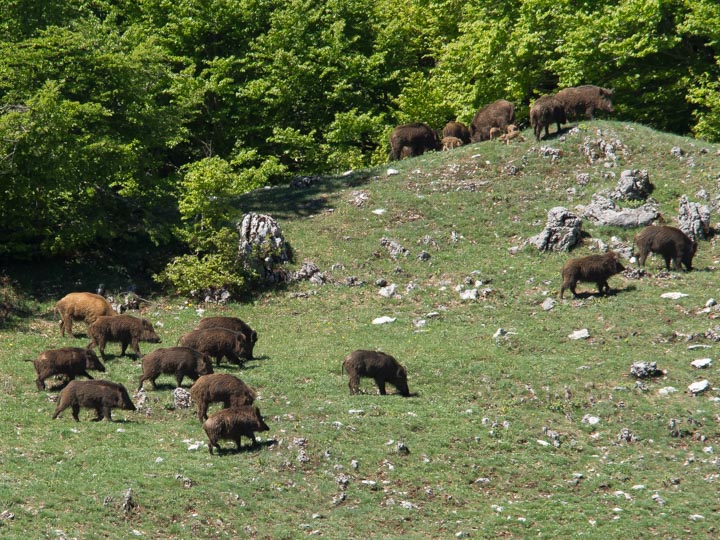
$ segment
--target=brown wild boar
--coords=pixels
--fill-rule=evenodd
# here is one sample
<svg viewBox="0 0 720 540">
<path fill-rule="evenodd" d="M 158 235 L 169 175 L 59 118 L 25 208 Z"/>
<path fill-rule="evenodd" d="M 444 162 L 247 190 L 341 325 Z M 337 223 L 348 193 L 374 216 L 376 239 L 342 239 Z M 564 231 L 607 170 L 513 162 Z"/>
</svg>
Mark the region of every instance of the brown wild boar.
<svg viewBox="0 0 720 540">
<path fill-rule="evenodd" d="M 142 389 L 143 381 L 150 380 L 152 387 L 156 389 L 156 379 L 161 374 L 170 374 L 175 376 L 177 387 L 181 387 L 185 375 L 195 381 L 201 376 L 213 373 L 212 361 L 210 357 L 190 347 L 171 347 L 157 349 L 144 357 L 142 361 L 143 374 L 140 378 L 138 390 Z"/>
<path fill-rule="evenodd" d="M 253 355 L 254 347 L 258 339 L 257 332 L 252 329 L 249 325 L 239 318 L 227 316 L 217 316 L 213 317 L 204 317 L 199 323 L 196 329 L 203 329 L 220 327 L 244 334 L 245 340 L 245 354 L 243 357 L 248 360 L 253 360 Z"/>
<path fill-rule="evenodd" d="M 198 405 L 198 417 L 201 422 L 207 418 L 207 410 L 210 403 L 222 402 L 224 408 L 235 407 L 252 404 L 256 396 L 255 392 L 240 379 L 230 374 L 216 373 L 201 376 L 191 387 L 190 392 L 193 401 Z"/>
<path fill-rule="evenodd" d="M 536 140 L 540 140 L 544 128 L 546 139 L 549 135 L 549 126 L 554 123 L 557 125 L 557 132 L 559 133 L 561 129 L 561 125 L 567 122 L 564 104 L 553 95 L 546 95 L 537 99 L 532 106 L 530 110 L 530 121 Z"/>
<path fill-rule="evenodd" d="M 442 138 L 450 137 L 454 137 L 461 140 L 463 144 L 470 144 L 470 132 L 469 128 L 462 123 L 457 121 L 449 121 L 442 129 Z"/>
<path fill-rule="evenodd" d="M 625 270 L 625 267 L 619 262 L 617 254 L 611 250 L 601 255 L 593 255 L 572 259 L 566 262 L 561 271 L 562 277 L 562 284 L 560 292 L 560 298 L 562 299 L 566 289 L 570 290 L 575 298 L 577 297 L 576 286 L 578 282 L 596 282 L 599 294 L 602 295 L 610 290 L 608 282 L 608 278 Z"/>
<path fill-rule="evenodd" d="M 514 105 L 510 102 L 504 99 L 500 99 L 478 110 L 470 125 L 471 142 L 478 142 L 490 139 L 490 132 L 491 128 L 495 127 L 500 129 L 501 133 L 505 133 L 508 125 L 514 123 Z"/>
<path fill-rule="evenodd" d="M 44 381 L 49 377 L 57 375 L 64 375 L 71 380 L 81 375 L 93 380 L 93 378 L 86 370 L 96 370 L 101 372 L 105 372 L 105 368 L 98 358 L 94 351 L 78 347 L 65 347 L 63 348 L 48 350 L 40 354 L 33 362 L 35 370 L 37 374 L 36 385 L 39 390 L 44 390 L 46 386 Z"/>
<path fill-rule="evenodd" d="M 117 315 L 112 317 L 103 316 L 98 318 L 88 329 L 88 334 L 91 340 L 87 347 L 91 351 L 95 346 L 99 347 L 101 357 L 105 360 L 105 347 L 108 342 L 119 342 L 121 346 L 121 356 L 124 356 L 129 345 L 139 358 L 142 358 L 139 347 L 139 341 L 154 343 L 162 342 L 149 321 L 128 315 Z"/>
<path fill-rule="evenodd" d="M 96 417 L 91 421 L 98 421 L 104 418 L 111 422 L 111 408 L 134 411 L 137 409 L 132 402 L 125 387 L 120 384 L 103 380 L 92 380 L 88 381 L 72 381 L 61 391 L 56 409 L 51 418 L 56 419 L 60 413 L 68 407 L 72 407 L 72 417 L 79 422 L 78 414 L 81 407 L 95 409 Z"/>
<path fill-rule="evenodd" d="M 442 150 L 445 151 L 453 149 L 458 147 L 463 146 L 463 141 L 456 137 L 448 136 L 444 136 L 441 141 L 442 146 Z"/>
<path fill-rule="evenodd" d="M 382 352 L 366 350 L 356 350 L 348 355 L 343 361 L 342 368 L 348 373 L 350 393 L 354 395 L 359 392 L 359 381 L 361 377 L 368 377 L 373 378 L 381 395 L 386 395 L 385 383 L 389 383 L 396 387 L 400 394 L 406 397 L 410 395 L 407 383 L 407 370 L 391 356 Z"/>
<path fill-rule="evenodd" d="M 566 118 L 573 119 L 582 115 L 591 120 L 593 119 L 596 110 L 612 113 L 613 109 L 611 100 L 614 94 L 614 90 L 599 87 L 592 85 L 585 85 L 577 87 L 571 87 L 560 90 L 554 97 L 564 106 Z"/>
<path fill-rule="evenodd" d="M 405 147 L 408 149 L 409 157 L 422 155 L 425 151 L 440 150 L 440 142 L 437 133 L 426 124 L 422 123 L 412 123 L 395 127 L 389 136 L 390 148 L 390 160 L 397 160 L 401 158 Z"/>
<path fill-rule="evenodd" d="M 681 262 L 688 272 L 692 270 L 692 261 L 697 249 L 697 243 L 692 240 L 680 229 L 669 226 L 656 226 L 652 225 L 646 227 L 636 235 L 635 242 L 638 248 L 638 263 L 643 267 L 649 252 L 657 253 L 663 256 L 668 271 L 672 262 L 673 270 L 681 270 Z"/>
<path fill-rule="evenodd" d="M 221 358 L 226 357 L 230 363 L 242 366 L 244 362 L 240 359 L 249 357 L 244 334 L 223 328 L 205 328 L 207 329 L 194 330 L 182 336 L 179 340 L 180 345 L 193 348 L 209 356 L 213 357 L 216 361 L 216 365 L 220 365 Z"/>
<path fill-rule="evenodd" d="M 85 292 L 76 292 L 68 294 L 56 303 L 55 308 L 55 313 L 60 315 L 61 320 L 60 323 L 61 334 L 64 338 L 66 330 L 72 336 L 72 325 L 73 321 L 84 321 L 89 327 L 99 316 L 112 316 L 116 314 L 109 302 L 103 297 L 97 294 Z"/>
<path fill-rule="evenodd" d="M 223 439 L 235 441 L 237 450 L 241 450 L 241 436 L 252 439 L 252 446 L 258 445 L 254 432 L 270 431 L 261 415 L 258 407 L 252 406 L 243 406 L 223 409 L 215 413 L 203 423 L 203 428 L 209 439 L 209 453 L 213 455 L 213 446 L 221 451 L 218 441 Z"/>
</svg>

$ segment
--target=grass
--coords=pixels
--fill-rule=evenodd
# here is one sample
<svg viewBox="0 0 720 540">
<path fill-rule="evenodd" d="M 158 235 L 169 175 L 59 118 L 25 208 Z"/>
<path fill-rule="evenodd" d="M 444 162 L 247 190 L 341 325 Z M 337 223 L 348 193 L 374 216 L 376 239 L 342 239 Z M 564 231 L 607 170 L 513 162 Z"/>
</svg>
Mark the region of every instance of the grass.
<svg viewBox="0 0 720 540">
<path fill-rule="evenodd" d="M 694 358 L 715 357 L 716 343 L 703 337 L 720 312 L 701 310 L 717 294 L 715 241 L 701 241 L 692 273 L 661 273 L 662 261 L 653 255 L 641 280 L 612 276 L 613 295 L 566 299 L 547 312 L 540 305 L 548 296 L 558 300 L 562 262 L 592 252 L 590 237 L 571 254 L 540 253 L 522 242 L 542 230 L 549 208 L 588 203 L 593 192 L 614 187 L 623 169 L 648 169 L 661 214 L 671 223 L 681 194 L 694 200 L 702 187 L 714 198 L 720 163 L 717 146 L 625 123 L 594 121 L 558 139 L 505 146 L 491 141 L 391 164 L 399 173 L 388 176 L 386 167 L 323 179 L 303 190 L 284 187 L 257 191 L 239 199 L 239 210 L 267 212 L 278 219 L 296 254 L 295 266 L 312 259 L 327 275 L 324 286 L 301 283 L 274 291 L 258 292 L 250 302 L 223 307 L 191 305 L 180 299 L 154 297 L 144 311 L 169 347 L 203 315 L 239 315 L 258 331 L 257 358 L 241 370 L 223 364 L 219 370 L 235 373 L 259 392 L 259 406 L 271 430 L 260 435 L 261 446 L 210 457 L 195 411 L 172 407 L 172 377 L 160 377 L 160 390 L 147 392 L 149 404 L 137 412 L 114 411 L 114 423 L 88 421 L 92 412 L 83 410 L 76 424 L 68 411 L 51 421 L 57 390 L 38 392 L 29 360 L 48 348 L 87 344 L 85 338 L 61 338 L 51 312 L 54 301 L 69 290 L 95 290 L 95 277 L 75 279 L 53 297 L 30 285 L 22 285 L 24 311 L 1 329 L 0 423 L 3 427 L 0 466 L 0 538 L 294 538 L 316 535 L 328 538 L 565 537 L 710 537 L 718 527 L 716 446 L 720 411 L 716 389 L 695 398 L 684 390 L 701 377 L 717 385 L 717 367 L 699 372 L 689 365 Z M 376 348 L 392 354 L 407 367 L 412 398 L 377 396 L 370 380 L 362 380 L 363 395 L 351 396 L 339 368 L 343 357 L 356 348 Z M 619 140 L 627 151 L 613 167 L 589 163 L 578 149 L 585 139 L 597 139 L 600 129 L 605 140 Z M 138 359 L 116 357 L 107 360 L 105 378 L 124 383 L 133 394 L 141 371 Z M 634 361 L 655 361 L 667 374 L 638 388 L 628 370 Z M 631 240 L 637 232 L 583 224 L 591 238 Z M 380 243 L 383 236 L 410 250 L 395 261 Z M 374 282 L 381 278 L 397 285 L 398 297 L 381 298 Z M 490 289 L 476 301 L 462 301 L 456 287 L 473 288 Z M 537 151 L 544 144 L 563 151 L 554 163 Z M 349 203 L 359 189 L 370 198 L 362 209 Z M 587 327 L 591 338 L 573 342 L 569 333 Z M 121 504 L 129 488 L 136 506 L 125 513 Z M 689 294 L 678 301 L 659 298 L 667 290 Z M 575 178 L 578 172 L 590 173 L 591 183 L 580 187 Z M 370 321 L 385 314 L 397 321 L 375 326 Z M 682 159 L 670 154 L 675 145 L 686 150 Z M 680 426 L 680 437 L 670 433 L 670 420 Z M 587 415 L 599 418 L 598 425 L 582 422 Z M 425 262 L 416 258 L 423 249 L 432 257 Z M 631 443 L 620 437 L 625 429 L 635 437 Z M 594 291 L 594 285 L 581 283 L 578 291 Z M 204 444 L 196 452 L 187 448 L 198 440 Z M 709 349 L 689 350 L 691 344 L 710 345 Z M 676 393 L 660 394 L 663 387 L 676 387 Z M 400 441 L 411 453 L 397 452 Z M 140 344 L 144 354 L 156 345 Z M 500 327 L 510 333 L 493 338 Z M 346 285 L 351 277 L 365 284 Z"/>
</svg>

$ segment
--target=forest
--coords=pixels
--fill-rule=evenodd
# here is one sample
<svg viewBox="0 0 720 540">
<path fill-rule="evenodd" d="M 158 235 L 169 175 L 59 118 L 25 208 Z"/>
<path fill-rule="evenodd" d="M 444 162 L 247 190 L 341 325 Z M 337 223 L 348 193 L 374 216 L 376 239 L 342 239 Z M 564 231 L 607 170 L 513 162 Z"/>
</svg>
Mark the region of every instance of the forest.
<svg viewBox="0 0 720 540">
<path fill-rule="evenodd" d="M 0 0 L 0 261 L 38 261 L 56 257 L 72 258 L 91 253 L 110 259 L 128 256 L 157 272 L 158 282 L 183 292 L 200 282 L 242 288 L 247 281 L 231 238 L 243 209 L 233 203 L 240 194 L 263 186 L 284 183 L 296 175 L 329 174 L 388 162 L 388 132 L 398 124 L 421 121 L 438 130 L 452 118 L 468 123 L 478 108 L 501 97 L 514 102 L 521 127 L 527 128 L 528 107 L 538 97 L 564 87 L 592 83 L 615 90 L 613 117 L 711 141 L 720 141 L 720 4 L 714 0 L 507 0 L 375 0 L 134 0 Z"/>
</svg>

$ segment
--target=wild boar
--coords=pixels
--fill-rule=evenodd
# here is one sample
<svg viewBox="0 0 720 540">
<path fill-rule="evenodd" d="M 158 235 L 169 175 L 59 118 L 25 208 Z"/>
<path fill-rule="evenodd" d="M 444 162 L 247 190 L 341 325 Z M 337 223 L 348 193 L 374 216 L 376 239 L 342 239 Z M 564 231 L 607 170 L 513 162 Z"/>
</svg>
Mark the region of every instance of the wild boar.
<svg viewBox="0 0 720 540">
<path fill-rule="evenodd" d="M 72 325 L 73 321 L 84 321 L 88 326 L 95 322 L 99 316 L 113 316 L 117 314 L 106 299 L 100 295 L 86 292 L 77 292 L 68 294 L 56 303 L 54 312 L 60 315 L 61 319 L 60 324 L 61 334 L 64 338 L 66 330 L 72 336 Z"/>
<path fill-rule="evenodd" d="M 106 361 L 105 347 L 108 342 L 119 342 L 121 346 L 121 356 L 124 356 L 129 345 L 139 358 L 142 358 L 139 347 L 139 341 L 154 343 L 162 342 L 149 321 L 128 315 L 117 315 L 110 317 L 104 316 L 97 319 L 88 329 L 88 334 L 91 340 L 87 347 L 91 351 L 95 346 L 99 347 L 101 357 Z"/>
<path fill-rule="evenodd" d="M 400 159 L 404 148 L 409 148 L 409 157 L 422 155 L 425 151 L 440 150 L 440 142 L 437 133 L 425 123 L 412 123 L 395 127 L 392 132 L 389 138 L 390 146 L 390 160 L 396 160 Z"/>
<path fill-rule="evenodd" d="M 270 431 L 261 415 L 258 407 L 252 406 L 243 406 L 223 409 L 215 413 L 203 423 L 203 428 L 209 439 L 209 453 L 213 455 L 213 446 L 221 451 L 218 441 L 222 439 L 235 441 L 237 450 L 241 450 L 241 436 L 252 439 L 252 446 L 258 445 L 254 432 Z"/>
<path fill-rule="evenodd" d="M 490 139 L 490 129 L 494 127 L 501 129 L 501 133 L 505 133 L 508 125 L 514 123 L 514 104 L 504 99 L 500 99 L 478 110 L 470 125 L 471 142 L 478 142 Z"/>
<path fill-rule="evenodd" d="M 255 392 L 240 379 L 230 374 L 215 373 L 201 376 L 192 386 L 190 390 L 191 397 L 198 407 L 198 417 L 201 422 L 207 418 L 207 410 L 210 403 L 221 402 L 223 403 L 224 408 L 235 407 L 252 404 L 256 397 Z"/>
<path fill-rule="evenodd" d="M 599 87 L 592 85 L 584 85 L 577 87 L 571 87 L 560 90 L 554 97 L 563 105 L 567 119 L 573 119 L 583 114 L 588 119 L 593 119 L 596 110 L 612 113 L 613 109 L 611 100 L 614 94 L 614 90 Z"/>
<path fill-rule="evenodd" d="M 156 379 L 161 374 L 170 374 L 175 375 L 177 387 L 181 387 L 185 375 L 195 381 L 201 376 L 213 373 L 212 361 L 210 357 L 190 347 L 171 347 L 157 349 L 144 357 L 142 363 L 143 373 L 140 378 L 138 390 L 142 389 L 143 381 L 150 380 L 152 387 L 156 389 Z"/>
<path fill-rule="evenodd" d="M 221 358 L 226 357 L 230 363 L 242 366 L 244 362 L 240 359 L 249 357 L 244 334 L 223 328 L 205 328 L 207 329 L 194 330 L 182 336 L 179 341 L 180 345 L 193 348 L 209 356 L 213 357 L 216 361 L 216 365 L 220 365 Z"/>
<path fill-rule="evenodd" d="M 35 370 L 37 374 L 36 385 L 39 390 L 44 390 L 46 386 L 44 381 L 49 377 L 57 375 L 64 375 L 71 380 L 81 375 L 93 380 L 93 378 L 86 370 L 96 370 L 101 372 L 105 372 L 105 367 L 99 360 L 95 352 L 84 348 L 76 347 L 65 347 L 63 348 L 48 350 L 40 354 L 33 362 Z"/>
<path fill-rule="evenodd" d="M 445 151 L 453 149 L 458 147 L 463 146 L 463 141 L 456 137 L 448 136 L 444 136 L 441 141 L 442 146 L 442 150 Z"/>
<path fill-rule="evenodd" d="M 344 360 L 342 366 L 349 376 L 349 388 L 352 395 L 357 394 L 359 390 L 359 383 L 360 377 L 368 377 L 373 378 L 381 395 L 386 395 L 385 383 L 389 383 L 396 387 L 400 394 L 406 397 L 410 395 L 407 383 L 407 370 L 391 356 L 382 352 L 366 350 L 356 350 L 348 355 Z"/>
<path fill-rule="evenodd" d="M 564 104 L 553 95 L 546 95 L 537 99 L 532 106 L 530 110 L 530 121 L 536 140 L 540 140 L 544 128 L 546 139 L 549 135 L 549 126 L 554 123 L 557 125 L 557 132 L 559 133 L 561 129 L 561 125 L 567 122 Z"/>
<path fill-rule="evenodd" d="M 72 407 L 72 415 L 75 421 L 79 422 L 78 414 L 81 407 L 95 409 L 96 417 L 91 421 L 98 421 L 104 418 L 111 422 L 111 408 L 134 411 L 137 409 L 132 402 L 126 389 L 123 385 L 105 380 L 91 380 L 89 381 L 72 381 L 61 391 L 56 409 L 51 418 L 56 419 L 60 413 L 68 407 Z"/>
<path fill-rule="evenodd" d="M 652 225 L 646 227 L 636 235 L 635 242 L 638 249 L 638 263 L 643 267 L 649 252 L 657 253 L 663 256 L 667 270 L 670 270 L 670 263 L 672 262 L 674 270 L 681 270 L 681 262 L 688 272 L 692 270 L 692 261 L 697 249 L 697 243 L 692 240 L 680 229 L 669 226 L 656 226 Z"/>
<path fill-rule="evenodd" d="M 461 140 L 463 144 L 470 144 L 470 132 L 469 128 L 462 123 L 457 121 L 449 121 L 442 129 L 442 138 L 450 137 L 454 137 Z"/>
<path fill-rule="evenodd" d="M 611 250 L 601 255 L 593 255 L 572 259 L 566 262 L 561 271 L 562 279 L 562 284 L 560 292 L 560 298 L 562 299 L 566 289 L 570 290 L 575 298 L 577 297 L 576 286 L 578 282 L 596 282 L 600 296 L 610 291 L 608 282 L 608 278 L 625 270 L 625 267 L 619 262 L 617 254 Z"/>
<path fill-rule="evenodd" d="M 258 339 L 257 332 L 252 329 L 249 325 L 239 318 L 227 316 L 217 316 L 215 317 L 204 317 L 199 323 L 196 329 L 218 328 L 216 327 L 224 328 L 244 334 L 245 340 L 245 353 L 243 357 L 248 360 L 253 360 L 253 355 L 254 347 Z"/>
</svg>

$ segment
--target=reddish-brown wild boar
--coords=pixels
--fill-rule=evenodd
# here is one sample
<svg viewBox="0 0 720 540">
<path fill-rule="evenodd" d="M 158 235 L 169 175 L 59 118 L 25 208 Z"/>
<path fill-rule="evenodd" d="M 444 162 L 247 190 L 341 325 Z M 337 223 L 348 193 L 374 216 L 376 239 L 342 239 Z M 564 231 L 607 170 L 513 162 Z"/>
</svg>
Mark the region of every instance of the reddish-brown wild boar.
<svg viewBox="0 0 720 540">
<path fill-rule="evenodd" d="M 63 375 L 72 380 L 77 376 L 83 375 L 89 379 L 94 379 L 86 370 L 96 370 L 101 372 L 105 372 L 105 368 L 98 358 L 95 352 L 84 348 L 74 347 L 65 347 L 63 348 L 48 350 L 40 354 L 33 362 L 35 370 L 37 374 L 36 385 L 39 390 L 43 390 L 46 388 L 45 381 L 48 377 L 59 375 Z"/>
<path fill-rule="evenodd" d="M 73 321 L 84 321 L 89 327 L 99 316 L 112 316 L 116 314 L 109 302 L 103 297 L 97 294 L 85 292 L 75 292 L 67 295 L 57 302 L 55 306 L 55 313 L 60 315 L 61 320 L 60 323 L 61 334 L 64 338 L 66 330 L 72 336 L 72 325 Z"/>
<path fill-rule="evenodd" d="M 213 455 L 213 447 L 221 451 L 218 440 L 233 440 L 236 444 L 237 450 L 241 450 L 241 436 L 252 439 L 252 446 L 258 445 L 254 432 L 270 431 L 261 415 L 258 407 L 252 406 L 243 406 L 223 409 L 215 413 L 203 423 L 203 428 L 209 439 L 209 453 Z"/>
<path fill-rule="evenodd" d="M 99 317 L 88 329 L 88 334 L 91 340 L 87 347 L 92 350 L 97 345 L 99 349 L 101 356 L 105 361 L 105 347 L 108 342 L 119 342 L 121 346 L 121 356 L 125 356 L 128 344 L 140 359 L 142 357 L 139 347 L 139 342 L 160 343 L 160 339 L 149 321 L 128 315 L 118 315 L 111 317 Z"/>
<path fill-rule="evenodd" d="M 51 418 L 56 419 L 60 413 L 68 407 L 72 407 L 72 415 L 75 421 L 79 421 L 79 411 L 81 407 L 96 410 L 96 416 L 92 421 L 98 421 L 104 418 L 111 422 L 111 408 L 134 411 L 137 409 L 132 402 L 126 389 L 123 385 L 109 381 L 101 380 L 91 380 L 89 381 L 72 381 L 61 391 L 56 409 Z"/>
<path fill-rule="evenodd" d="M 625 267 L 620 262 L 616 253 L 611 250 L 601 255 L 593 255 L 572 259 L 566 262 L 561 271 L 562 279 L 562 284 L 560 292 L 560 298 L 562 299 L 566 289 L 570 290 L 575 298 L 577 297 L 576 286 L 578 282 L 596 282 L 599 294 L 602 295 L 610 291 L 608 281 L 609 277 L 624 271 Z"/>
<path fill-rule="evenodd" d="M 373 378 L 381 396 L 386 394 L 385 384 L 389 383 L 396 387 L 401 396 L 409 397 L 409 391 L 407 383 L 407 370 L 391 356 L 382 352 L 367 350 L 355 350 L 344 359 L 342 367 L 348 373 L 350 393 L 356 395 L 359 391 L 359 381 L 361 377 L 368 377 Z"/>
<path fill-rule="evenodd" d="M 237 332 L 242 333 L 245 338 L 245 354 L 241 356 L 248 360 L 253 360 L 253 355 L 254 347 L 258 339 L 257 332 L 252 329 L 249 325 L 239 318 L 227 316 L 217 316 L 213 317 L 204 317 L 199 323 L 196 329 L 218 328 L 216 327 L 225 328 Z"/>
<path fill-rule="evenodd" d="M 649 252 L 657 253 L 663 256 L 668 271 L 672 262 L 673 270 L 680 270 L 683 263 L 687 271 L 692 271 L 692 261 L 697 249 L 697 243 L 692 240 L 680 229 L 669 226 L 656 226 L 652 225 L 646 227 L 636 235 L 635 242 L 638 248 L 638 263 L 643 267 Z"/>
<path fill-rule="evenodd" d="M 177 387 L 181 387 L 185 375 L 195 381 L 201 376 L 213 373 L 212 360 L 206 355 L 189 347 L 172 347 L 157 349 L 144 357 L 142 363 L 143 373 L 140 378 L 138 390 L 142 389 L 144 381 L 149 380 L 153 388 L 156 389 L 156 379 L 161 374 L 175 375 Z"/>
<path fill-rule="evenodd" d="M 207 418 L 207 410 L 210 403 L 222 402 L 224 408 L 235 407 L 252 404 L 256 396 L 255 392 L 240 379 L 230 374 L 216 373 L 201 376 L 193 385 L 190 390 L 191 398 L 198 406 L 198 417 L 201 422 Z"/>
<path fill-rule="evenodd" d="M 193 348 L 209 356 L 213 357 L 216 361 L 216 365 L 220 365 L 221 358 L 226 357 L 230 363 L 242 366 L 244 362 L 240 358 L 247 358 L 248 354 L 244 334 L 223 328 L 205 328 L 207 329 L 194 330 L 182 336 L 179 341 L 180 345 Z"/>
</svg>

